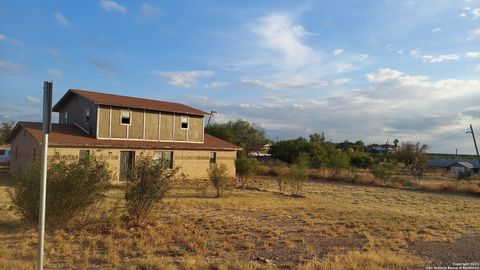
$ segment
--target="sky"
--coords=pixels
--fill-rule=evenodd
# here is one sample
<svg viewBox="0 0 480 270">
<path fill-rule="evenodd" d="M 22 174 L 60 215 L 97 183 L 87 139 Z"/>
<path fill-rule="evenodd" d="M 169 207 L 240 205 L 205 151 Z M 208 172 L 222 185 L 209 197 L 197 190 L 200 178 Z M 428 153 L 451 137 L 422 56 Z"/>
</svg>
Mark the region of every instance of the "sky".
<svg viewBox="0 0 480 270">
<path fill-rule="evenodd" d="M 471 134 L 465 133 L 471 123 L 480 135 L 480 0 L 371 1 L 367 0 L 311 1 L 137 1 L 115 0 L 67 1 L 0 1 L 0 121 L 41 121 L 41 103 L 43 80 L 54 81 L 54 103 L 70 88 L 180 102 L 208 112 L 217 111 L 211 122 L 223 123 L 230 120 L 245 119 L 264 129 L 269 138 L 276 140 L 294 138 L 324 131 L 327 139 L 335 142 L 363 140 L 366 144 L 391 142 L 395 139 L 428 144 L 432 152 L 473 154 L 474 150 Z"/>
</svg>

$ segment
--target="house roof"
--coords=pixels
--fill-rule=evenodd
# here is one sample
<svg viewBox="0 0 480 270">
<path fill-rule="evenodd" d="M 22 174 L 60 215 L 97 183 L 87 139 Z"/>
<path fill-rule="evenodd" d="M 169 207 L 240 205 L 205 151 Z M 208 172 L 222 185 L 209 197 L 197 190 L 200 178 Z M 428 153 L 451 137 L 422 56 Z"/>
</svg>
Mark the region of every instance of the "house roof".
<svg viewBox="0 0 480 270">
<path fill-rule="evenodd" d="M 475 167 L 469 162 L 461 161 L 457 162 L 456 162 L 450 165 L 451 166 L 456 165 L 454 164 L 458 164 L 466 168 L 467 168 L 471 169 Z"/>
<path fill-rule="evenodd" d="M 241 150 L 240 147 L 207 134 L 204 137 L 204 143 L 169 142 L 152 141 L 99 139 L 90 136 L 78 127 L 74 125 L 56 124 L 52 124 L 52 131 L 49 135 L 49 146 L 56 147 L 100 148 L 112 148 L 135 149 L 170 149 L 193 150 Z M 37 122 L 18 122 L 12 131 L 7 137 L 7 142 L 11 142 L 18 132 L 23 128 L 34 137 L 35 140 L 40 143 L 42 139 L 42 124 Z"/>
<path fill-rule="evenodd" d="M 451 166 L 455 163 L 459 163 L 461 165 L 466 167 L 467 165 L 461 163 L 467 163 L 471 165 L 473 167 L 467 167 L 470 168 L 479 168 L 479 161 L 475 159 L 458 160 L 441 158 L 435 158 L 431 160 L 427 163 L 427 167 L 432 167 L 447 168 Z"/>
<path fill-rule="evenodd" d="M 61 108 L 71 96 L 76 95 L 82 96 L 98 105 L 105 105 L 152 110 L 187 114 L 204 116 L 209 114 L 202 111 L 182 104 L 157 100 L 133 97 L 111 94 L 82 90 L 74 89 L 70 89 L 55 105 L 52 110 L 55 112 L 59 112 Z"/>
</svg>

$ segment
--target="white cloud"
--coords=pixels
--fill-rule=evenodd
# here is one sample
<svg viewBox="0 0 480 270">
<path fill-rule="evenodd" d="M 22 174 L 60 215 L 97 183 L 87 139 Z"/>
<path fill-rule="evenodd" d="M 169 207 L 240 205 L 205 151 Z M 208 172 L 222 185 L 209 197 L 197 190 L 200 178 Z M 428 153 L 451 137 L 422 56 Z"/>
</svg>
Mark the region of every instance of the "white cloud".
<svg viewBox="0 0 480 270">
<path fill-rule="evenodd" d="M 368 60 L 369 55 L 367 54 L 360 54 L 359 56 L 359 60 L 362 61 L 366 60 L 367 58 Z"/>
<path fill-rule="evenodd" d="M 455 54 L 446 54 L 434 56 L 434 55 L 425 54 L 421 54 L 418 50 L 414 49 L 410 51 L 410 55 L 415 58 L 419 58 L 420 59 L 424 62 L 436 63 L 440 63 L 446 61 L 455 61 L 460 59 L 461 58 L 459 55 Z"/>
<path fill-rule="evenodd" d="M 0 41 L 3 41 L 19 47 L 23 47 L 24 46 L 23 43 L 22 43 L 14 38 L 7 37 L 6 35 L 0 34 Z"/>
<path fill-rule="evenodd" d="M 338 64 L 334 64 L 334 70 L 339 73 L 342 73 L 350 71 L 354 68 L 352 64 L 348 63 L 336 63 Z"/>
<path fill-rule="evenodd" d="M 48 72 L 47 72 L 49 76 L 60 78 L 63 77 L 63 72 L 59 70 L 48 70 Z"/>
<path fill-rule="evenodd" d="M 147 18 L 151 18 L 159 16 L 161 13 L 161 12 L 160 8 L 157 7 L 148 3 L 142 3 L 139 8 L 139 9 L 143 16 Z"/>
<path fill-rule="evenodd" d="M 224 88 L 229 85 L 228 84 L 227 82 L 221 82 L 215 81 L 210 83 L 204 84 L 204 88 L 211 89 L 220 89 Z"/>
<path fill-rule="evenodd" d="M 473 9 L 471 12 L 473 16 L 473 18 L 474 20 L 478 18 L 480 18 L 480 8 L 475 8 L 477 9 Z"/>
<path fill-rule="evenodd" d="M 27 68 L 25 67 L 12 62 L 6 61 L 1 61 L 0 59 L 0 69 L 12 72 L 23 72 L 27 71 Z"/>
<path fill-rule="evenodd" d="M 175 86 L 186 88 L 190 88 L 196 85 L 199 78 L 210 77 L 216 74 L 212 71 L 206 70 L 178 71 L 163 71 L 155 70 L 150 73 L 163 78 L 167 79 L 168 83 Z"/>
<path fill-rule="evenodd" d="M 29 96 L 27 96 L 26 99 L 27 104 L 34 105 L 40 104 L 41 102 L 41 100 L 35 97 Z"/>
<path fill-rule="evenodd" d="M 480 72 L 480 64 L 478 64 L 475 68 L 476 73 L 477 72 Z"/>
<path fill-rule="evenodd" d="M 298 74 L 297 76 L 292 76 L 288 78 L 276 81 L 270 82 L 262 80 L 256 79 L 243 79 L 240 81 L 244 84 L 267 89 L 272 90 L 282 89 L 287 88 L 296 88 L 315 87 L 324 86 L 328 84 L 326 81 L 307 78 Z"/>
<path fill-rule="evenodd" d="M 122 13 L 127 13 L 127 8 L 121 5 L 114 1 L 110 0 L 100 0 L 100 5 L 104 10 L 109 12 L 112 11 L 116 11 Z"/>
<path fill-rule="evenodd" d="M 62 26 L 66 28 L 70 26 L 70 23 L 63 14 L 57 11 L 53 13 L 53 15 L 57 22 Z"/>
<path fill-rule="evenodd" d="M 335 50 L 334 50 L 333 54 L 336 56 L 343 54 L 344 50 L 342 49 L 337 49 Z"/>
<path fill-rule="evenodd" d="M 351 81 L 349 78 L 338 78 L 340 79 L 336 79 L 332 82 L 333 84 L 334 85 L 338 85 L 348 83 Z"/>
<path fill-rule="evenodd" d="M 438 27 L 437 27 L 433 29 L 432 28 L 432 33 L 434 33 L 442 31 L 442 28 Z"/>
<path fill-rule="evenodd" d="M 281 58 L 283 62 L 279 64 L 291 68 L 298 68 L 307 65 L 315 56 L 313 49 L 303 43 L 301 39 L 305 37 L 309 34 L 302 26 L 294 23 L 292 16 L 286 13 L 273 13 L 261 18 L 257 22 L 251 29 L 257 36 L 259 41 L 259 45 L 262 47 L 277 53 Z"/>
<path fill-rule="evenodd" d="M 467 52 L 465 55 L 465 57 L 470 58 L 480 58 L 480 52 Z"/>
<path fill-rule="evenodd" d="M 382 68 L 377 71 L 377 73 L 371 74 L 367 74 L 366 76 L 368 80 L 368 81 L 373 82 L 380 83 L 378 82 L 383 82 L 395 79 L 400 77 L 402 74 L 400 71 L 387 68 Z"/>
<path fill-rule="evenodd" d="M 472 40 L 478 37 L 480 37 L 480 28 L 475 29 L 471 30 L 470 30 L 468 34 L 467 40 Z"/>
</svg>

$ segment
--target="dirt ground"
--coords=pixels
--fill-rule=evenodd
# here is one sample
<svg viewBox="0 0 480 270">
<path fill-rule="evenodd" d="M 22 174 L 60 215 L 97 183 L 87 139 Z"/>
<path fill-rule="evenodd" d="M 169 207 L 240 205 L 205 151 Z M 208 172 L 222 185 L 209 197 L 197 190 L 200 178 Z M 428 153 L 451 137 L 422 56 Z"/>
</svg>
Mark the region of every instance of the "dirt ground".
<svg viewBox="0 0 480 270">
<path fill-rule="evenodd" d="M 77 228 L 48 232 L 46 242 L 46 269 L 63 269 L 67 268 L 86 269 L 423 269 L 427 266 L 447 266 L 453 263 L 480 262 L 480 196 L 412 191 L 378 187 L 358 186 L 342 183 L 318 181 L 307 183 L 303 188 L 302 197 L 296 197 L 278 192 L 274 178 L 259 178 L 246 189 L 227 189 L 221 198 L 213 198 L 214 191 L 206 181 L 178 183 L 163 205 L 152 218 L 151 224 L 144 229 L 128 229 L 122 225 L 120 218 L 123 208 L 123 186 L 111 187 L 93 224 L 81 229 Z M 7 193 L 15 180 L 6 176 L 0 176 L 0 269 L 34 269 L 36 252 L 36 231 L 25 227 L 11 205 Z"/>
</svg>

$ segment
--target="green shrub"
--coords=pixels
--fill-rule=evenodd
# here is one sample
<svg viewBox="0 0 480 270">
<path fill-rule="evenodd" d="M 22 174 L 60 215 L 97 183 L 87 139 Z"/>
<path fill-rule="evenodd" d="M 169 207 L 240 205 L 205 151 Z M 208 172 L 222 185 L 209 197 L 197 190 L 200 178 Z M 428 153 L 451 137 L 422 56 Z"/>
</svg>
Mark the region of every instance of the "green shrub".
<svg viewBox="0 0 480 270">
<path fill-rule="evenodd" d="M 178 167 L 171 169 L 160 159 L 155 160 L 150 157 L 145 157 L 137 160 L 134 167 L 129 175 L 125 195 L 127 214 L 125 218 L 131 225 L 138 226 L 144 225 L 147 221 L 155 207 L 164 199 L 173 186 L 179 169 Z"/>
<path fill-rule="evenodd" d="M 300 165 L 292 165 L 289 170 L 288 175 L 288 182 L 290 185 L 292 189 L 293 194 L 298 195 L 299 195 L 304 184 L 308 179 L 308 168 L 304 167 Z"/>
<path fill-rule="evenodd" d="M 249 178 L 253 177 L 256 173 L 258 165 L 258 161 L 256 159 L 252 158 L 241 158 L 236 160 L 235 165 L 236 163 L 236 171 L 241 183 L 241 185 L 243 188 L 246 184 Z"/>
<path fill-rule="evenodd" d="M 471 171 L 459 171 L 457 177 L 458 180 L 471 180 L 473 175 Z"/>
<path fill-rule="evenodd" d="M 95 211 L 95 206 L 102 198 L 104 193 L 108 187 L 111 174 L 106 162 L 98 159 L 94 156 L 83 158 L 75 162 L 68 163 L 59 156 L 55 156 L 49 160 L 47 177 L 46 204 L 46 229 L 53 229 L 66 227 L 74 223 L 79 224 L 83 224 Z M 38 160 L 26 167 L 13 191 L 10 195 L 14 206 L 27 224 L 34 226 L 38 223 L 40 183 L 40 163 Z"/>
<path fill-rule="evenodd" d="M 228 167 L 224 164 L 211 164 L 210 168 L 208 170 L 209 178 L 216 190 L 216 196 L 220 198 L 221 192 L 223 190 L 227 183 L 227 173 Z"/>
<path fill-rule="evenodd" d="M 376 164 L 371 167 L 370 170 L 373 175 L 384 183 L 392 178 L 394 174 L 396 168 L 395 164 L 386 162 Z"/>
</svg>

